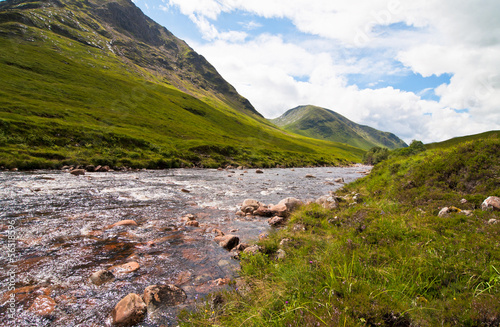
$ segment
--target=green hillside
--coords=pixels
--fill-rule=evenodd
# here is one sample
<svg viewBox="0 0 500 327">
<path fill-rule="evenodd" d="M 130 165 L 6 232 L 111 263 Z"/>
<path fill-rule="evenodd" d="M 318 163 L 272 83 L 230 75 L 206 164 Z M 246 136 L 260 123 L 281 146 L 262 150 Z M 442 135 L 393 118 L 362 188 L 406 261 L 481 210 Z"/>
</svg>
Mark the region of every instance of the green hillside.
<svg viewBox="0 0 500 327">
<path fill-rule="evenodd" d="M 359 161 L 364 151 L 343 144 L 317 141 L 286 133 L 276 128 L 266 120 L 218 74 L 214 67 L 182 41 L 148 18 L 129 0 L 105 1 L 82 0 L 26 1 L 12 0 L 0 3 L 0 166 L 23 169 L 38 168 L 53 168 L 68 164 L 85 164 L 159 168 L 186 166 L 215 167 L 228 164 L 237 164 L 253 166 L 346 164 Z"/>
<path fill-rule="evenodd" d="M 289 110 L 280 117 L 270 121 L 288 131 L 316 139 L 326 140 L 336 142 L 344 143 L 367 150 L 375 146 L 393 149 L 407 146 L 406 143 L 393 134 L 377 130 L 371 127 L 357 124 L 337 113 L 327 109 L 308 105 L 310 106 L 302 106 Z"/>
<path fill-rule="evenodd" d="M 375 166 L 370 175 L 344 187 L 335 194 L 338 204 L 337 208 L 329 210 L 315 204 L 307 205 L 293 213 L 284 227 L 271 233 L 268 239 L 258 241 L 263 250 L 255 255 L 242 254 L 240 279 L 236 284 L 235 290 L 212 297 L 193 312 L 185 312 L 180 326 L 423 326 L 500 326 L 500 211 L 482 210 L 480 205 L 489 196 L 500 196 L 500 138 L 475 136 L 473 141 L 459 142 L 414 154 L 402 152 Z M 444 206 L 448 208 L 447 214 L 438 215 Z"/>
</svg>

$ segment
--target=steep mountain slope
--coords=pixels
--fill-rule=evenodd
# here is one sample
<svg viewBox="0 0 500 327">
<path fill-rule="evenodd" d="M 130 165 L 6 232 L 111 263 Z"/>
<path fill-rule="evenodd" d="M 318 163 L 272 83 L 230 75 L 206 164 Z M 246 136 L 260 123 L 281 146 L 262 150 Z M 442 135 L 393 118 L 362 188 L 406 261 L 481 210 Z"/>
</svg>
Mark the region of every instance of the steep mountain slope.
<svg viewBox="0 0 500 327">
<path fill-rule="evenodd" d="M 393 134 L 387 132 L 383 132 L 370 127 L 357 124 L 337 113 L 327 109 L 308 105 L 310 106 L 300 106 L 288 111 L 278 118 L 271 120 L 271 122 L 291 132 L 318 139 L 344 143 L 367 150 L 375 146 L 385 147 L 392 149 L 402 147 L 407 147 L 406 143 Z"/>
<path fill-rule="evenodd" d="M 182 41 L 148 18 L 129 0 L 102 1 L 88 0 L 66 0 L 28 1 L 11 0 L 0 3 L 0 167 L 41 168 L 56 167 L 65 164 L 104 164 L 118 166 L 124 165 L 140 167 L 173 167 L 185 165 L 212 166 L 235 163 L 257 166 L 327 164 L 340 164 L 359 160 L 364 151 L 348 146 L 313 140 L 286 133 L 276 128 L 266 120 L 218 74 L 214 67 Z"/>
</svg>

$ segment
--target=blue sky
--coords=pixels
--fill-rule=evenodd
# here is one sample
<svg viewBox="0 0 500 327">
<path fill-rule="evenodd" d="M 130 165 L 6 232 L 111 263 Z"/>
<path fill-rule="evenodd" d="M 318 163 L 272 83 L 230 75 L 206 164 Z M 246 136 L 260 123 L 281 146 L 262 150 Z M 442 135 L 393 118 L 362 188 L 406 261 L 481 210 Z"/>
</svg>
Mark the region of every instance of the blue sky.
<svg viewBox="0 0 500 327">
<path fill-rule="evenodd" d="M 147 15 L 186 42 L 215 66 L 219 73 L 253 104 L 255 108 L 267 118 L 274 118 L 299 105 L 312 104 L 333 110 L 356 122 L 394 133 L 408 142 L 414 139 L 430 142 L 445 140 L 452 137 L 500 129 L 500 19 L 500 2 L 496 0 L 482 0 L 480 7 L 473 1 L 437 0 L 352 0 L 348 2 L 335 0 L 134 0 L 135 4 Z"/>
<path fill-rule="evenodd" d="M 349 1 L 329 0 L 133 0 L 144 13 L 182 39 L 203 56 L 245 97 L 267 118 L 274 118 L 294 107 L 307 104 L 318 105 L 335 111 L 356 122 L 394 133 L 408 142 L 415 139 L 427 142 L 441 141 L 452 137 L 500 129 L 500 0 L 482 0 L 480 5 L 473 1 L 439 0 L 353 0 Z"/>
</svg>

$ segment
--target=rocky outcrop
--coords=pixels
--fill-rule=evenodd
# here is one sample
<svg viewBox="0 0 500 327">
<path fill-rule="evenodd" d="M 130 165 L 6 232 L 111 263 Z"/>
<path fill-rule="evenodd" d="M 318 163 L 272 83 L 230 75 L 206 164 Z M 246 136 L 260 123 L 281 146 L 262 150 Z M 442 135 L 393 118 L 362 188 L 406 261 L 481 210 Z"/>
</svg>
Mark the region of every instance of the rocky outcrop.
<svg viewBox="0 0 500 327">
<path fill-rule="evenodd" d="M 147 310 L 147 306 L 143 300 L 140 296 L 134 293 L 130 293 L 116 304 L 116 305 L 112 312 L 112 318 L 114 326 L 131 326 L 140 322 L 144 319 Z"/>
<path fill-rule="evenodd" d="M 500 211 L 500 197 L 492 196 L 491 196 L 486 199 L 485 199 L 481 205 L 482 210 L 487 210 Z"/>
</svg>

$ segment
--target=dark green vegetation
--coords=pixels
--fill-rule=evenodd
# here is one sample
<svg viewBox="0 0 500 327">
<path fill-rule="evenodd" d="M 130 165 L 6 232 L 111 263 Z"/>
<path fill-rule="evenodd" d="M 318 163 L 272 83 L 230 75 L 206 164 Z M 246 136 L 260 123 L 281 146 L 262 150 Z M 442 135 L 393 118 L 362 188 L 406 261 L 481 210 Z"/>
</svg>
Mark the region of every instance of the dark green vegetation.
<svg viewBox="0 0 500 327">
<path fill-rule="evenodd" d="M 387 132 L 383 132 L 370 127 L 357 124 L 337 113 L 327 109 L 313 106 L 301 106 L 290 110 L 278 118 L 271 120 L 272 122 L 288 131 L 309 137 L 324 140 L 343 143 L 367 150 L 376 146 L 392 149 L 406 147 L 406 143 L 393 134 Z"/>
<path fill-rule="evenodd" d="M 129 0 L 102 1 L 86 0 L 11 1 L 0 2 L 0 166 L 23 169 L 42 168 L 54 168 L 70 164 L 81 164 L 161 168 L 188 166 L 216 167 L 229 164 L 270 167 L 280 164 L 286 166 L 321 165 L 336 165 L 359 161 L 365 151 L 342 144 L 313 140 L 281 131 L 267 121 L 219 75 L 208 62 L 171 33 L 148 18 Z"/>
<path fill-rule="evenodd" d="M 221 294 L 217 301 L 210 301 L 194 313 L 181 316 L 184 326 L 500 326 L 500 223 L 493 223 L 492 219 L 500 220 L 499 211 L 482 211 L 479 206 L 487 196 L 500 196 L 500 139 L 475 137 L 473 142 L 435 145 L 435 149 L 395 155 L 375 166 L 370 175 L 344 187 L 336 195 L 343 198 L 337 209 L 327 210 L 315 204 L 305 206 L 292 215 L 286 227 L 271 233 L 270 238 L 259 242 L 263 249 L 261 254 L 243 257 L 241 275 L 250 289 Z M 458 211 L 441 218 L 437 215 L 443 205 L 473 211 L 470 215 Z M 279 248 L 287 252 L 284 260 L 275 259 Z M 353 203 L 353 193 L 362 198 Z"/>
<path fill-rule="evenodd" d="M 391 157 L 401 156 L 405 156 L 414 155 L 418 153 L 426 150 L 426 146 L 420 141 L 415 140 L 407 147 L 398 149 L 391 152 L 386 148 L 374 147 L 369 150 L 364 154 L 363 159 L 363 163 L 370 165 L 375 165 Z"/>
</svg>

